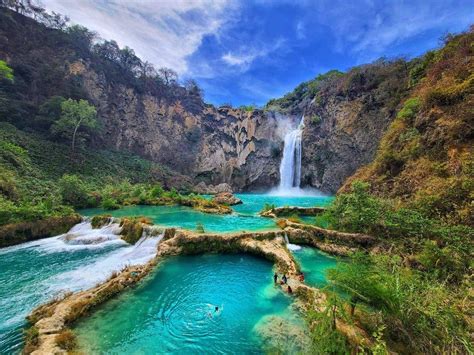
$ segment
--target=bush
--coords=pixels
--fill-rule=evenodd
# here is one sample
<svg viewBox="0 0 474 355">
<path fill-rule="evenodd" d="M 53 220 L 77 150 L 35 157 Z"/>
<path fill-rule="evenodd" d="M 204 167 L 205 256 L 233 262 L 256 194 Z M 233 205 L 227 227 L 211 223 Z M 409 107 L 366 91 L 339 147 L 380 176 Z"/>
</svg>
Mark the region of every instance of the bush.
<svg viewBox="0 0 474 355">
<path fill-rule="evenodd" d="M 78 208 L 83 208 L 88 206 L 89 197 L 87 193 L 87 188 L 83 181 L 77 176 L 73 175 L 65 174 L 58 182 L 59 190 L 62 197 L 62 201 L 66 204 Z"/>
<path fill-rule="evenodd" d="M 107 198 L 102 201 L 101 206 L 103 209 L 110 210 L 115 210 L 120 208 L 120 206 L 116 200 L 112 198 Z"/>
<path fill-rule="evenodd" d="M 419 111 L 421 106 L 421 102 L 419 98 L 415 97 L 407 100 L 404 105 L 402 109 L 398 112 L 397 117 L 398 118 L 405 120 L 410 120 L 414 118 L 415 116 Z"/>
<path fill-rule="evenodd" d="M 276 208 L 275 204 L 273 204 L 265 203 L 263 208 L 263 212 L 266 212 L 272 210 Z"/>
<path fill-rule="evenodd" d="M 77 345 L 76 337 L 72 331 L 68 329 L 67 329 L 65 330 L 64 330 L 59 334 L 55 337 L 56 344 L 62 349 L 67 350 L 69 351 L 75 349 Z"/>
</svg>

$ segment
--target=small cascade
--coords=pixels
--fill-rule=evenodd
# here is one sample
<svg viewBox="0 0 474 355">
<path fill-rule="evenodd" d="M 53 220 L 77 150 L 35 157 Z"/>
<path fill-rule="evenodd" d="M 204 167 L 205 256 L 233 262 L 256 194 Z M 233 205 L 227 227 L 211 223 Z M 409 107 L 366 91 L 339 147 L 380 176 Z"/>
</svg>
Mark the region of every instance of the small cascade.
<svg viewBox="0 0 474 355">
<path fill-rule="evenodd" d="M 278 190 L 282 193 L 300 190 L 301 175 L 302 141 L 302 131 L 304 127 L 304 116 L 303 116 L 297 128 L 287 133 L 284 139 L 284 148 L 282 160 L 280 166 L 280 182 Z"/>
<path fill-rule="evenodd" d="M 286 233 L 284 235 L 284 239 L 286 243 L 287 247 L 290 251 L 293 251 L 300 250 L 302 247 L 298 245 L 290 243 L 288 237 Z"/>
<path fill-rule="evenodd" d="M 96 241 L 103 240 L 103 244 L 108 244 L 107 239 L 103 239 L 103 235 L 105 231 L 112 231 L 115 238 L 121 242 L 123 246 L 97 259 L 93 262 L 79 267 L 68 272 L 62 273 L 47 282 L 53 288 L 57 288 L 58 285 L 67 285 L 70 290 L 86 289 L 106 280 L 112 274 L 119 271 L 128 266 L 139 265 L 145 264 L 155 257 L 157 252 L 157 247 L 164 235 L 163 229 L 155 226 L 148 226 L 144 227 L 142 235 L 135 245 L 129 245 L 120 238 L 120 226 L 117 230 L 117 220 L 112 220 L 109 224 L 101 228 L 88 231 L 92 234 L 87 237 L 82 235 L 75 238 L 71 238 L 67 243 L 82 241 L 86 240 L 88 242 L 92 240 Z M 88 226 L 76 226 L 78 230 L 88 230 Z M 68 234 L 73 234 L 71 230 Z"/>
<path fill-rule="evenodd" d="M 68 245 L 96 245 L 112 241 L 116 241 L 120 239 L 121 228 L 118 220 L 111 218 L 108 224 L 100 228 L 93 228 L 89 220 L 86 220 L 72 227 L 70 231 L 58 237 L 58 239 Z"/>
</svg>

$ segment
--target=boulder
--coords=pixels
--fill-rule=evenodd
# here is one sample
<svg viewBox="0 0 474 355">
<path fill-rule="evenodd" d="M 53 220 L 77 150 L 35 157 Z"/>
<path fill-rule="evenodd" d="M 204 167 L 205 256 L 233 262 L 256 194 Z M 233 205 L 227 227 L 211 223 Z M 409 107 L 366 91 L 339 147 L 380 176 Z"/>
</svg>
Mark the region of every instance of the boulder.
<svg viewBox="0 0 474 355">
<path fill-rule="evenodd" d="M 220 192 L 213 197 L 212 201 L 213 201 L 219 204 L 229 205 L 233 205 L 242 204 L 242 202 L 239 198 L 235 197 L 232 193 L 228 192 Z"/>
</svg>

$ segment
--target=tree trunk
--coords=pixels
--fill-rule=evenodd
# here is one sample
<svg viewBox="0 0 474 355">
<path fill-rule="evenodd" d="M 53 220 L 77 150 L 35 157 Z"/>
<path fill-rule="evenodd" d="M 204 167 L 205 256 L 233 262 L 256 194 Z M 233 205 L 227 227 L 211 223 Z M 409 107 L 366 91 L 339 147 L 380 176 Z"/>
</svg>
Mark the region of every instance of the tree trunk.
<svg viewBox="0 0 474 355">
<path fill-rule="evenodd" d="M 76 134 L 79 127 L 82 121 L 82 118 L 81 118 L 76 125 L 73 133 L 72 142 L 72 151 L 74 154 L 75 150 L 75 144 Z"/>
</svg>

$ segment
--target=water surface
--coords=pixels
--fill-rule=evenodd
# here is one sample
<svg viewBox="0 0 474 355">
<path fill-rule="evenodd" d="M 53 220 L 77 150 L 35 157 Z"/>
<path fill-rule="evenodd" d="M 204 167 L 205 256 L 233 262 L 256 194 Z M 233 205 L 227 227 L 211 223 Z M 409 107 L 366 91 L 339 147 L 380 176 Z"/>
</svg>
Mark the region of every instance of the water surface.
<svg viewBox="0 0 474 355">
<path fill-rule="evenodd" d="M 90 317 L 78 324 L 75 330 L 82 348 L 87 353 L 114 353 L 118 354 L 173 353 L 194 354 L 198 353 L 215 354 L 220 353 L 253 354 L 262 353 L 262 349 L 271 345 L 265 342 L 268 334 L 277 332 L 279 323 L 286 323 L 295 331 L 301 322 L 290 308 L 291 298 L 274 286 L 272 279 L 272 264 L 267 261 L 247 255 L 203 255 L 177 257 L 166 260 L 154 275 L 150 277 L 138 288 L 131 290 L 108 302 Z M 219 311 L 215 312 L 215 306 L 219 306 Z"/>
<path fill-rule="evenodd" d="M 86 216 L 91 216 L 105 213 L 110 214 L 115 217 L 134 216 L 145 216 L 150 218 L 155 224 L 170 227 L 179 227 L 191 230 L 195 230 L 198 223 L 203 225 L 205 231 L 212 232 L 221 232 L 252 231 L 273 229 L 277 228 L 273 219 L 260 217 L 258 213 L 264 208 L 265 204 L 272 204 L 278 207 L 287 206 L 299 206 L 303 207 L 326 206 L 332 201 L 333 197 L 319 196 L 302 196 L 296 197 L 276 196 L 261 194 L 236 194 L 242 200 L 244 204 L 233 206 L 234 214 L 224 215 L 208 214 L 193 210 L 192 208 L 181 206 L 142 206 L 144 205 L 124 207 L 117 210 L 109 211 L 98 208 L 81 210 L 80 213 Z"/>
<path fill-rule="evenodd" d="M 318 287 L 324 287 L 326 284 L 325 274 L 328 269 L 335 267 L 337 263 L 337 259 L 326 254 L 315 248 L 303 246 L 299 249 L 292 252 L 296 260 L 301 267 L 301 271 L 304 273 L 305 279 L 305 283 L 311 286 Z"/>
</svg>

